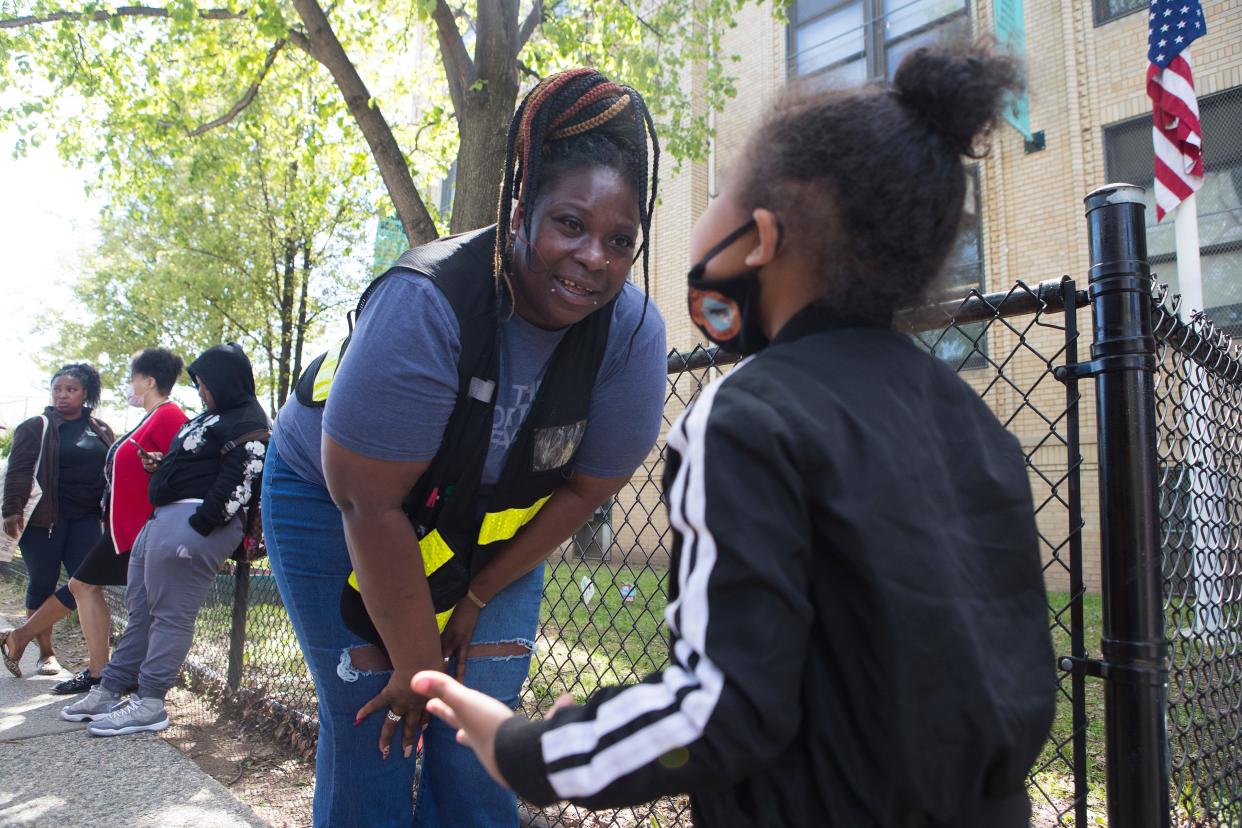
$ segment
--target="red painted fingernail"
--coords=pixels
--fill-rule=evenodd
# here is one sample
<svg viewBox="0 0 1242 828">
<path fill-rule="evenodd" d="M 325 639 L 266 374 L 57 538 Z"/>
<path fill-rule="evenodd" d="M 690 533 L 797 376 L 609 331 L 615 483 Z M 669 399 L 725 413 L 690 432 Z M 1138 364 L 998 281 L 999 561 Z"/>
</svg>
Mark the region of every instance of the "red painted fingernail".
<svg viewBox="0 0 1242 828">
<path fill-rule="evenodd" d="M 360 717 L 355 719 L 354 724 L 355 727 L 359 726 L 361 722 L 361 718 Z"/>
</svg>

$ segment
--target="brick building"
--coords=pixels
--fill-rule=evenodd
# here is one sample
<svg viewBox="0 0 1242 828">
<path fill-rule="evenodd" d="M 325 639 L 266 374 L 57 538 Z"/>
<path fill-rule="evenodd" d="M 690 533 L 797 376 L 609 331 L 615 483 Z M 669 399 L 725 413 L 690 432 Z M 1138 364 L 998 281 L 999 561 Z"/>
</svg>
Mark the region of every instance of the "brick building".
<svg viewBox="0 0 1242 828">
<path fill-rule="evenodd" d="M 1084 283 L 1088 257 L 1081 197 L 1103 183 L 1118 180 L 1151 187 L 1150 103 L 1145 92 L 1147 17 L 1145 0 L 1025 0 L 1031 130 L 1043 139 L 1029 144 L 1007 124 L 995 134 L 990 157 L 971 164 L 966 223 L 947 275 L 951 293 L 1006 290 L 1019 280 L 1032 284 L 1070 274 Z M 792 77 L 819 84 L 850 84 L 890 75 L 906 51 L 950 33 L 992 31 L 992 3 L 987 0 L 796 0 L 788 10 L 788 23 L 777 20 L 770 5 L 749 6 L 723 38 L 722 51 L 740 56 L 732 68 L 739 94 L 714 118 L 718 137 L 710 157 L 665 178 L 653 228 L 652 295 L 668 322 L 669 346 L 683 350 L 702 342 L 684 310 L 689 231 L 711 198 L 717 173 L 729 167 L 770 100 Z M 1209 31 L 1191 49 L 1205 132 L 1207 180 L 1199 199 L 1205 301 L 1214 319 L 1227 328 L 1242 329 L 1242 0 L 1203 0 Z M 1065 408 L 1065 388 L 1047 375 L 1047 361 L 1062 347 L 1061 331 L 1036 328 L 1021 337 L 996 325 L 948 334 L 941 342 L 937 354 L 953 362 L 1009 425 L 1033 457 L 1032 485 L 1050 558 L 1066 536 L 1064 433 L 1057 419 Z M 1082 409 L 1084 572 L 1089 589 L 1099 588 L 1093 407 L 1088 382 Z M 630 516 L 615 538 L 623 549 L 657 549 L 668 537 L 651 486 L 626 490 L 617 504 Z M 1172 220 L 1157 228 L 1149 193 L 1149 244 L 1154 270 L 1176 290 Z M 1050 589 L 1066 589 L 1066 569 L 1055 562 L 1046 570 Z M 1091 324 L 1085 310 L 1079 317 L 1085 354 Z M 999 380 L 996 364 L 1016 351 Z M 667 413 L 671 422 L 681 407 L 672 403 Z M 702 80 L 691 75 L 684 81 L 692 88 Z"/>
</svg>

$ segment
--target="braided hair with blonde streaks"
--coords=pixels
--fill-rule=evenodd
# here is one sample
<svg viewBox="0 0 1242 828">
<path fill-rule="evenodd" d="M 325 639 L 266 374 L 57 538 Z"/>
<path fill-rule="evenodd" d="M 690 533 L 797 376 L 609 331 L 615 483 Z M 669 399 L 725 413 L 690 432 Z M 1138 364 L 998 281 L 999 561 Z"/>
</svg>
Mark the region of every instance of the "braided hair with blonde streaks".
<svg viewBox="0 0 1242 828">
<path fill-rule="evenodd" d="M 494 272 L 498 282 L 503 282 L 511 298 L 510 261 L 513 252 L 511 235 L 505 231 L 516 202 L 523 205 L 522 228 L 530 239 L 534 203 L 550 181 L 555 179 L 557 169 L 601 163 L 616 167 L 638 195 L 642 243 L 633 260 L 642 257 L 645 294 L 649 294 L 649 245 L 651 221 L 657 195 L 660 150 L 651 115 L 638 91 L 614 82 L 595 70 L 580 67 L 543 78 L 524 98 L 515 113 L 508 132 L 505 163 L 497 209 L 498 230 L 494 258 Z M 648 300 L 645 295 L 640 327 L 645 318 Z M 651 148 L 648 162 L 648 141 Z"/>
</svg>

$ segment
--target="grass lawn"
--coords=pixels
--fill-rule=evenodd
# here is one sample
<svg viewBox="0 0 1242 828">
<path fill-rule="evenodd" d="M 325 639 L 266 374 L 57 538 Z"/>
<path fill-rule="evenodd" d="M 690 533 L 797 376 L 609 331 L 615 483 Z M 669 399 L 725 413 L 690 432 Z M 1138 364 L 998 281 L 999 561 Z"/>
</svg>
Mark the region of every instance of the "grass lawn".
<svg viewBox="0 0 1242 828">
<path fill-rule="evenodd" d="M 607 564 L 597 561 L 555 560 L 546 567 L 544 601 L 529 685 L 523 704 L 530 711 L 546 709 L 560 695 L 569 691 L 581 700 L 601 685 L 632 683 L 664 666 L 669 656 L 662 626 L 667 590 L 668 570 Z M 622 593 L 623 585 L 633 586 L 632 601 L 627 602 Z"/>
</svg>

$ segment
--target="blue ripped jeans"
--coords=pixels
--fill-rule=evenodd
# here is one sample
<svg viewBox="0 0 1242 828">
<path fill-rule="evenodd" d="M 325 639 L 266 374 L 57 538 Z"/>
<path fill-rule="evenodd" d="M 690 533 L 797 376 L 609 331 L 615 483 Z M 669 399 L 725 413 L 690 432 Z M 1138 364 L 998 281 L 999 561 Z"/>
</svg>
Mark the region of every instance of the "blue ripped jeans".
<svg viewBox="0 0 1242 828">
<path fill-rule="evenodd" d="M 354 713 L 383 689 L 391 673 L 358 671 L 349 660 L 349 649 L 366 644 L 345 627 L 339 615 L 340 591 L 350 571 L 341 517 L 324 487 L 304 480 L 281 459 L 276 439 L 272 439 L 265 462 L 263 486 L 263 526 L 272 569 L 317 689 L 320 726 L 317 752 L 313 823 L 318 828 L 356 826 L 417 826 L 421 828 L 515 828 L 518 822 L 515 795 L 494 783 L 471 751 L 456 744 L 455 732 L 434 717 L 423 736 L 424 758 L 415 806 L 411 810 L 411 793 L 415 777 L 415 759 L 404 760 L 397 748 L 385 762 L 376 748 L 383 717 L 376 713 L 355 728 Z M 519 642 L 530 647 L 535 634 L 543 588 L 542 565 L 494 597 L 478 618 L 473 643 Z M 465 684 L 515 707 L 531 661 L 527 656 L 469 659 Z"/>
</svg>

